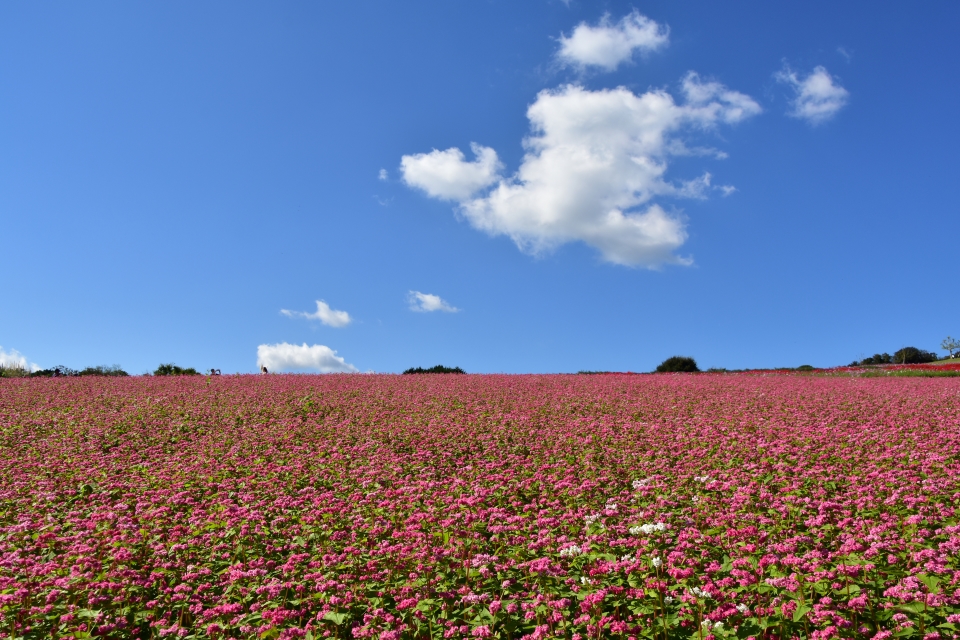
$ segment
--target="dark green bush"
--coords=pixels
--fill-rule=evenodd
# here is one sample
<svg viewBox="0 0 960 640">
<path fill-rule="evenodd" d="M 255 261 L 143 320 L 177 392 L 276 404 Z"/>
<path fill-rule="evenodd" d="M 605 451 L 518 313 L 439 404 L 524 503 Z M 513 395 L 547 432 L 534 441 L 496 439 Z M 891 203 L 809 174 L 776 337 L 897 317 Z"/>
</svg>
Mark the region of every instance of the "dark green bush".
<svg viewBox="0 0 960 640">
<path fill-rule="evenodd" d="M 698 372 L 700 371 L 694 359 L 690 357 L 678 356 L 674 356 L 665 360 L 656 368 L 656 372 Z"/>
<path fill-rule="evenodd" d="M 172 363 L 162 364 L 152 373 L 156 376 L 187 375 L 200 375 L 196 369 L 192 368 L 182 368 Z"/>
<path fill-rule="evenodd" d="M 894 364 L 917 364 L 933 362 L 937 360 L 938 356 L 934 353 L 926 351 L 913 347 L 904 347 L 896 352 L 893 357 Z"/>
<path fill-rule="evenodd" d="M 816 370 L 814 369 L 816 368 L 811 365 L 805 364 L 796 368 L 797 371 L 811 371 Z"/>
<path fill-rule="evenodd" d="M 104 376 L 121 377 L 130 375 L 118 365 L 109 366 L 101 365 L 93 367 L 88 367 L 80 371 L 78 375 L 83 376 L 93 375 L 96 376 Z"/>
<path fill-rule="evenodd" d="M 403 371 L 403 374 L 414 374 L 441 373 L 465 374 L 465 371 L 459 367 L 454 367 L 452 368 L 441 365 L 436 365 L 436 366 L 426 369 L 420 367 L 412 368 Z"/>
</svg>

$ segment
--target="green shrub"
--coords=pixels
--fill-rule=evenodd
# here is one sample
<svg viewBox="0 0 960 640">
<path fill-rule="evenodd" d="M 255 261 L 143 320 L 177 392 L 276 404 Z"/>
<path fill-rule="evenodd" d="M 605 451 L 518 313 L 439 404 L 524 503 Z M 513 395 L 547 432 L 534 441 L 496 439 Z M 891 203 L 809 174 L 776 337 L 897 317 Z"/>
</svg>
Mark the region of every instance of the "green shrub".
<svg viewBox="0 0 960 640">
<path fill-rule="evenodd" d="M 694 359 L 690 357 L 678 356 L 674 356 L 665 360 L 656 368 L 656 372 L 698 372 L 700 371 Z"/>
<path fill-rule="evenodd" d="M 459 367 L 454 367 L 452 368 L 441 365 L 436 365 L 436 366 L 426 369 L 420 367 L 412 368 L 403 371 L 403 374 L 418 374 L 437 373 L 444 374 L 442 373 L 465 374 L 465 371 Z"/>
<path fill-rule="evenodd" d="M 101 365 L 93 367 L 88 367 L 80 371 L 78 375 L 83 376 L 93 375 L 96 376 L 104 376 L 121 377 L 130 375 L 118 365 L 109 366 Z"/>
<path fill-rule="evenodd" d="M 173 376 L 186 375 L 200 375 L 198 371 L 192 367 L 188 368 L 182 368 L 172 363 L 158 365 L 160 366 L 152 373 L 156 376 L 168 376 L 175 375 Z"/>
<path fill-rule="evenodd" d="M 30 375 L 30 372 L 20 364 L 0 364 L 0 378 L 5 378 L 26 377 Z"/>
<path fill-rule="evenodd" d="M 904 347 L 896 352 L 893 357 L 894 364 L 919 364 L 933 362 L 938 359 L 937 354 L 912 347 Z"/>
<path fill-rule="evenodd" d="M 811 371 L 816 370 L 814 369 L 816 368 L 811 365 L 805 364 L 796 368 L 797 371 Z"/>
</svg>

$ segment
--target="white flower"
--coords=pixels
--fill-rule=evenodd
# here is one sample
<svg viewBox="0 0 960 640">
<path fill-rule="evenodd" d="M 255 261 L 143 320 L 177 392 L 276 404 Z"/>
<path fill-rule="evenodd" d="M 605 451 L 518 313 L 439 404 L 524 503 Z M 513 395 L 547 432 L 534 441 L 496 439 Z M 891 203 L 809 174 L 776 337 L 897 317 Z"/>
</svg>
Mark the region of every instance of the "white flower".
<svg viewBox="0 0 960 640">
<path fill-rule="evenodd" d="M 623 562 L 627 562 L 633 560 L 633 556 L 632 556 L 629 554 L 622 556 L 621 561 Z"/>
<path fill-rule="evenodd" d="M 711 597 L 709 593 L 703 590 L 698 587 L 694 587 L 689 590 L 695 596 L 701 598 L 708 599 Z"/>
<path fill-rule="evenodd" d="M 592 580 L 591 580 L 585 576 L 581 576 L 581 584 L 588 585 L 588 584 L 592 584 Z"/>
<path fill-rule="evenodd" d="M 598 513 L 596 514 L 589 515 L 584 517 L 584 519 L 587 525 L 589 525 L 595 523 L 601 516 L 602 515 Z"/>
<path fill-rule="evenodd" d="M 674 600 L 674 598 L 670 596 L 665 596 L 664 598 L 664 602 L 668 604 L 673 602 Z"/>
<path fill-rule="evenodd" d="M 652 478 L 648 478 L 641 480 L 636 480 L 632 481 L 632 486 L 634 490 L 638 490 L 648 485 L 652 480 Z"/>
<path fill-rule="evenodd" d="M 695 481 L 703 483 L 706 483 L 712 479 L 710 477 L 705 475 L 706 476 L 695 476 L 694 479 Z"/>
<path fill-rule="evenodd" d="M 559 555 L 562 557 L 574 557 L 578 555 L 582 554 L 582 549 L 578 546 L 574 544 L 560 550 Z"/>
<path fill-rule="evenodd" d="M 749 607 L 742 603 L 736 606 L 736 609 L 742 614 L 746 615 L 749 611 Z"/>
<path fill-rule="evenodd" d="M 723 629 L 723 625 L 722 621 L 717 621 L 719 622 L 714 623 L 713 628 L 715 630 L 721 630 Z"/>
<path fill-rule="evenodd" d="M 659 568 L 662 564 L 662 560 L 658 557 L 653 557 L 651 563 L 652 561 L 652 565 L 656 568 Z"/>
<path fill-rule="evenodd" d="M 711 621 L 708 619 L 704 619 L 701 624 L 703 627 L 708 628 L 711 626 Z"/>
</svg>

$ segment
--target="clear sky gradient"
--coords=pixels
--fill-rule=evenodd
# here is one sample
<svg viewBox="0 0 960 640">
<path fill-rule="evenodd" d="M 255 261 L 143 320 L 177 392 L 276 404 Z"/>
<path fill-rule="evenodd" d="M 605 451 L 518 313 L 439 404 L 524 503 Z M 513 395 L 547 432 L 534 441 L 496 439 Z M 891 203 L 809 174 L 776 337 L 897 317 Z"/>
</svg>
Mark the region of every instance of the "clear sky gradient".
<svg viewBox="0 0 960 640">
<path fill-rule="evenodd" d="M 116 364 L 139 374 L 165 362 L 226 372 L 256 371 L 259 362 L 281 370 L 348 370 L 389 372 L 441 363 L 474 372 L 648 371 L 669 355 L 693 355 L 702 367 L 830 366 L 908 345 L 936 351 L 946 334 L 960 335 L 958 178 L 960 137 L 960 3 L 654 1 L 641 3 L 532 0 L 358 2 L 152 2 L 8 2 L 0 5 L 0 223 L 4 265 L 0 273 L 0 349 L 42 367 Z"/>
</svg>

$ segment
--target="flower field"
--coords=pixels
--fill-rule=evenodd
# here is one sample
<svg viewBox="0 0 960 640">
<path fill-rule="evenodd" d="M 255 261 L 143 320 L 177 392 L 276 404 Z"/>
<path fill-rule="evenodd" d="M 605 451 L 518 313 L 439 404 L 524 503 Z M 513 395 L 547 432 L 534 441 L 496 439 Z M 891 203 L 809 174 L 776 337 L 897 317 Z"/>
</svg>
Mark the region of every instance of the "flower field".
<svg viewBox="0 0 960 640">
<path fill-rule="evenodd" d="M 22 638 L 569 638 L 710 638 L 955 637 L 960 634 L 960 380 L 953 378 L 887 378 L 703 375 L 591 376 L 270 376 L 14 379 L 0 381 L 0 636 Z"/>
</svg>

